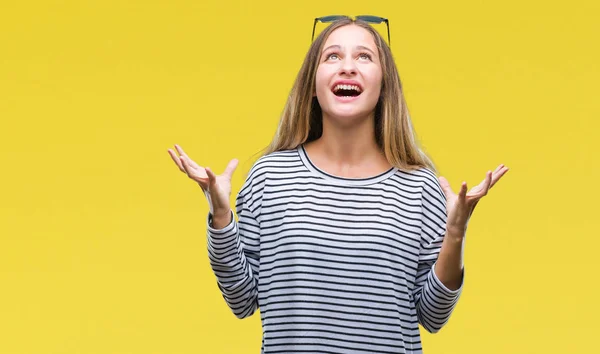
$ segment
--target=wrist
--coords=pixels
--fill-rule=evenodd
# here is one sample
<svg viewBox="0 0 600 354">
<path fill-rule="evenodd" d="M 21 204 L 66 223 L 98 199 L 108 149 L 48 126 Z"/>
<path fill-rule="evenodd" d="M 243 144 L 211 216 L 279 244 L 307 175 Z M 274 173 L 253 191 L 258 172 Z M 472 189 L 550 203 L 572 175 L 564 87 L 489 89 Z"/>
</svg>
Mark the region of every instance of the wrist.
<svg viewBox="0 0 600 354">
<path fill-rule="evenodd" d="M 225 227 L 231 223 L 232 219 L 232 215 L 231 208 L 230 210 L 221 212 L 217 212 L 213 213 L 212 218 L 211 226 L 216 229 L 221 229 Z"/>
<path fill-rule="evenodd" d="M 461 241 L 465 238 L 466 232 L 466 225 L 462 226 L 453 225 L 449 224 L 446 228 L 447 232 L 445 237 L 455 241 Z"/>
</svg>

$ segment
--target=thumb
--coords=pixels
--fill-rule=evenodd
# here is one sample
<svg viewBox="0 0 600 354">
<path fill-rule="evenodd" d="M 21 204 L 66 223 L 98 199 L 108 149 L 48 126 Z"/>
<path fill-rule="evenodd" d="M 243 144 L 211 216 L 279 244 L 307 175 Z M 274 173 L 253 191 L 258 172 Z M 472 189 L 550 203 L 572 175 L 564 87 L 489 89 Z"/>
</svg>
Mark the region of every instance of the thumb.
<svg viewBox="0 0 600 354">
<path fill-rule="evenodd" d="M 446 197 L 447 198 L 453 194 L 453 192 L 448 181 L 444 177 L 440 176 L 438 179 L 441 187 Z"/>
<path fill-rule="evenodd" d="M 209 187 L 214 187 L 214 186 L 216 182 L 216 176 L 212 170 L 208 167 L 206 167 L 205 169 L 209 180 Z"/>
<path fill-rule="evenodd" d="M 227 176 L 230 180 L 237 167 L 239 162 L 237 159 L 232 159 L 228 164 L 223 174 Z"/>
</svg>

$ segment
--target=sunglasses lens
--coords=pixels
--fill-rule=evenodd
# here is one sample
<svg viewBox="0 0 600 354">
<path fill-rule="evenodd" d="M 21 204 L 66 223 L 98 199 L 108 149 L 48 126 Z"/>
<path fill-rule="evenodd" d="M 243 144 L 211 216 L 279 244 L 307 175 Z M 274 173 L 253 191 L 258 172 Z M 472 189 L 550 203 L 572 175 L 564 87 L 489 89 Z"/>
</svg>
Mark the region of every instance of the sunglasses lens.
<svg viewBox="0 0 600 354">
<path fill-rule="evenodd" d="M 331 16 L 326 16 L 318 18 L 319 21 L 322 22 L 331 22 L 335 21 L 339 19 L 345 18 L 347 16 L 333 15 Z"/>
<path fill-rule="evenodd" d="M 377 16 L 362 15 L 355 18 L 371 23 L 379 24 L 385 21 L 385 19 Z"/>
</svg>

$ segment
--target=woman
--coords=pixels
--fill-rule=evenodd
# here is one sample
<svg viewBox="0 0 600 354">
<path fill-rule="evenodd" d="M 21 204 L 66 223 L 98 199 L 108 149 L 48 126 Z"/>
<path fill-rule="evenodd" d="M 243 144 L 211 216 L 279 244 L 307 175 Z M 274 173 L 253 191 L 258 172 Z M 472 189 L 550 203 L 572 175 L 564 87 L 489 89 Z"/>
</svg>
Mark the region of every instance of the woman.
<svg viewBox="0 0 600 354">
<path fill-rule="evenodd" d="M 461 293 L 463 282 L 462 251 L 468 220 L 476 204 L 508 169 L 502 165 L 488 173 L 482 183 L 468 191 L 465 182 L 456 196 L 444 178 L 436 178 L 432 163 L 416 144 L 397 71 L 389 47 L 377 32 L 366 22 L 344 18 L 329 25 L 312 44 L 291 92 L 275 137 L 265 154 L 254 164 L 236 200 L 237 222 L 229 205 L 232 175 L 238 160 L 232 160 L 220 176 L 192 161 L 179 146 L 169 152 L 178 167 L 201 186 L 209 200 L 208 239 L 210 262 L 225 300 L 238 318 L 249 317 L 259 307 L 263 328 L 262 353 L 420 353 L 422 349 L 418 324 L 430 332 L 437 332 L 447 323 Z"/>
</svg>

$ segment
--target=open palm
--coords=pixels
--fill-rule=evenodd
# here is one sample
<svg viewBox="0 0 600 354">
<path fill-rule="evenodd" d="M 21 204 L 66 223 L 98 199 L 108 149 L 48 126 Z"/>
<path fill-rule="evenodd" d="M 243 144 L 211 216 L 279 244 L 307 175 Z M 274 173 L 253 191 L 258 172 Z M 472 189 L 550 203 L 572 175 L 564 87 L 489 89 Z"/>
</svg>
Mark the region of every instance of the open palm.
<svg viewBox="0 0 600 354">
<path fill-rule="evenodd" d="M 173 149 L 168 149 L 169 154 L 181 172 L 185 173 L 188 177 L 198 183 L 204 192 L 209 202 L 210 210 L 215 217 L 224 216 L 230 212 L 231 178 L 238 164 L 238 159 L 231 160 L 223 173 L 219 175 L 215 175 L 209 167 L 203 167 L 199 165 L 189 157 L 179 145 L 175 145 L 176 153 Z"/>
<path fill-rule="evenodd" d="M 457 195 L 454 193 L 447 180 L 443 177 L 439 177 L 440 184 L 446 197 L 448 217 L 447 222 L 447 228 L 457 230 L 464 233 L 466 229 L 469 220 L 477 204 L 509 169 L 502 164 L 493 171 L 488 171 L 484 180 L 479 184 L 467 192 L 467 183 L 463 182 Z"/>
</svg>

